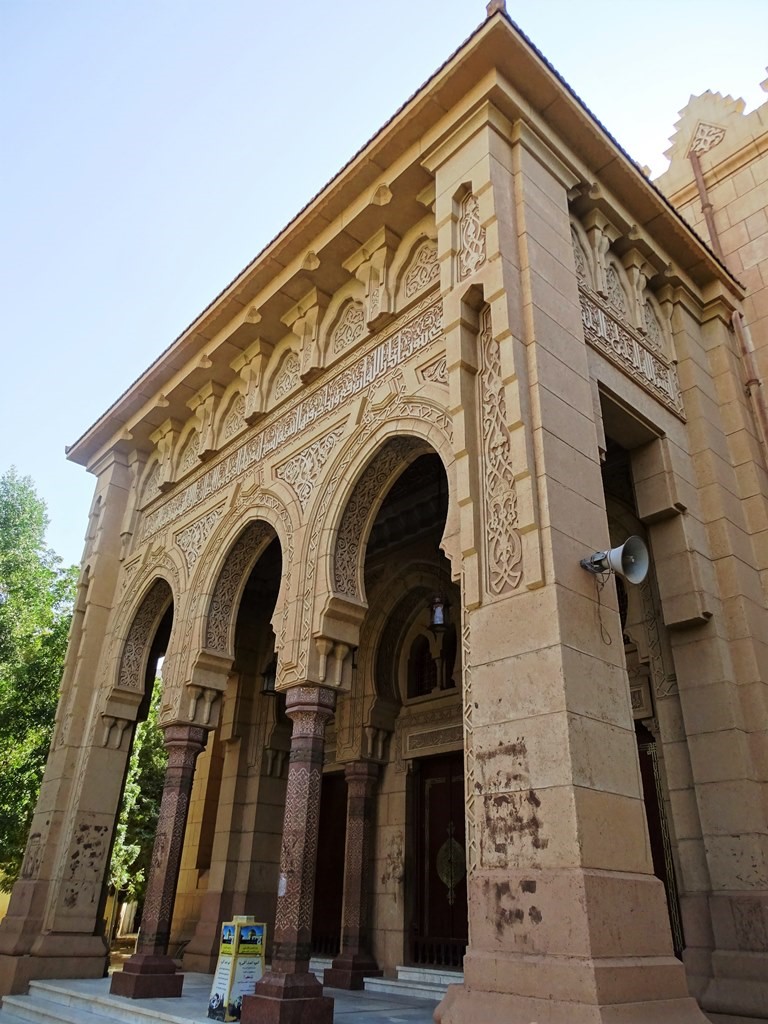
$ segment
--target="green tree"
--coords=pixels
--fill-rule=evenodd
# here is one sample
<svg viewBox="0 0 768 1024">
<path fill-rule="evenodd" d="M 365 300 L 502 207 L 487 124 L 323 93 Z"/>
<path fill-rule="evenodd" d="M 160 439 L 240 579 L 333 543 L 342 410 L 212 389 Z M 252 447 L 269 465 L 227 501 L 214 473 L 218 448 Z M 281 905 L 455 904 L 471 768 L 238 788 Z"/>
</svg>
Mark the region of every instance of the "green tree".
<svg viewBox="0 0 768 1024">
<path fill-rule="evenodd" d="M 17 876 L 48 753 L 59 692 L 59 685 L 66 649 L 77 575 L 76 567 L 63 568 L 59 557 L 44 544 L 48 521 L 45 504 L 38 496 L 30 478 L 19 476 L 13 467 L 0 476 L 0 889 L 7 891 Z"/>
<path fill-rule="evenodd" d="M 137 726 L 124 792 L 121 812 L 117 827 L 110 868 L 109 883 L 124 899 L 142 901 L 145 891 L 158 817 L 167 760 L 163 734 L 158 724 L 158 717 L 161 695 L 161 683 L 156 679 L 151 699 L 147 719 Z"/>
</svg>

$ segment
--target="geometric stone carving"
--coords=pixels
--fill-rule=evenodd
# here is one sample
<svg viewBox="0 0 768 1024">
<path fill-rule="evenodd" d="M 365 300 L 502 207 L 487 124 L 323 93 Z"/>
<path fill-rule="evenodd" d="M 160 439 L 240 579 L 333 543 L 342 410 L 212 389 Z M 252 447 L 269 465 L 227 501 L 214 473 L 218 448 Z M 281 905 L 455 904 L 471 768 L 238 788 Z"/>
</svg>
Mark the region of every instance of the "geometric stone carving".
<svg viewBox="0 0 768 1024">
<path fill-rule="evenodd" d="M 472 193 L 467 193 L 462 199 L 459 226 L 458 276 L 461 281 L 468 277 L 486 262 L 486 232 L 480 223 L 479 204 L 476 196 Z"/>
<path fill-rule="evenodd" d="M 655 311 L 650 302 L 645 302 L 643 307 L 644 323 L 647 341 L 653 350 L 660 353 L 663 351 L 664 343 L 664 338 L 662 329 Z"/>
<path fill-rule="evenodd" d="M 276 477 L 289 484 L 298 498 L 302 511 L 305 510 L 322 468 L 345 431 L 344 426 L 335 428 L 300 452 L 287 462 L 275 470 Z"/>
<path fill-rule="evenodd" d="M 519 567 L 522 557 L 522 546 L 517 524 L 517 501 L 516 486 L 511 457 L 511 438 L 507 425 L 499 346 L 492 332 L 490 305 L 481 310 L 479 339 L 483 367 L 479 374 L 483 464 L 485 480 L 484 490 L 487 578 L 488 593 L 495 596 L 514 590 L 520 582 L 522 573 Z"/>
<path fill-rule="evenodd" d="M 174 596 L 166 580 L 158 579 L 144 600 L 131 625 L 122 653 L 117 685 L 121 688 L 141 691 L 144 687 L 144 676 L 145 660 L 154 636 L 154 630 L 161 615 Z"/>
<path fill-rule="evenodd" d="M 437 248 L 434 242 L 427 238 L 417 249 L 409 266 L 404 275 L 404 295 L 406 299 L 412 298 L 439 278 L 440 269 L 437 257 Z"/>
</svg>

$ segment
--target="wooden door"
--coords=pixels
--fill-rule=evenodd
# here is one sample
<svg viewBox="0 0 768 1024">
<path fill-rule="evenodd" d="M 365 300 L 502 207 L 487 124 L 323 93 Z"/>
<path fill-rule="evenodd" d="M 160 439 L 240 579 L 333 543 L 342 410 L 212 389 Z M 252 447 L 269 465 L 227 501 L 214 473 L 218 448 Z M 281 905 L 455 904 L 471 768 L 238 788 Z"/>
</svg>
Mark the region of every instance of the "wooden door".
<svg viewBox="0 0 768 1024">
<path fill-rule="evenodd" d="M 411 961 L 419 964 L 460 968 L 468 940 L 463 752 L 420 760 L 415 767 L 413 809 L 411 825 L 412 835 L 413 865 L 407 876 L 412 876 Z"/>
</svg>

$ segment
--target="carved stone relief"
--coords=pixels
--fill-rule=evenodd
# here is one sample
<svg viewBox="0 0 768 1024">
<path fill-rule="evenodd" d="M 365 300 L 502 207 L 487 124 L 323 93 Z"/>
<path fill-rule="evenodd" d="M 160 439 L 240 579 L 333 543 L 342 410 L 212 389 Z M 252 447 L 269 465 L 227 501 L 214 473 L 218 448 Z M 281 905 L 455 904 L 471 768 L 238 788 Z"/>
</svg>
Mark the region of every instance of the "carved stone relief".
<svg viewBox="0 0 768 1024">
<path fill-rule="evenodd" d="M 172 599 L 172 593 L 167 583 L 163 580 L 157 580 L 144 600 L 131 625 L 123 650 L 118 677 L 118 686 L 125 689 L 142 690 L 144 686 L 144 672 L 146 658 L 153 638 L 153 634 L 163 612 Z"/>
<path fill-rule="evenodd" d="M 580 282 L 588 286 L 591 284 L 591 276 L 588 269 L 588 259 L 576 232 L 572 227 L 571 235 L 575 264 L 576 272 Z"/>
<path fill-rule="evenodd" d="M 467 278 L 486 262 L 486 233 L 480 222 L 479 204 L 476 195 L 469 193 L 462 199 L 459 224 L 458 273 L 459 281 Z"/>
<path fill-rule="evenodd" d="M 683 420 L 684 410 L 675 366 L 658 357 L 652 350 L 645 339 L 617 319 L 615 313 L 605 305 L 598 298 L 580 291 L 583 324 L 586 341 L 603 354 L 623 372 Z"/>
<path fill-rule="evenodd" d="M 663 353 L 664 345 L 664 337 L 662 329 L 655 311 L 653 307 L 649 302 L 645 302 L 643 308 L 644 325 L 646 334 L 646 339 L 651 348 L 658 353 Z"/>
<path fill-rule="evenodd" d="M 224 515 L 225 505 L 222 503 L 177 533 L 174 538 L 176 544 L 184 555 L 188 571 L 192 570 L 208 537 Z"/>
<path fill-rule="evenodd" d="M 478 863 L 478 837 L 476 764 L 473 731 L 473 713 L 474 709 L 472 681 L 471 640 L 469 614 L 462 605 L 461 634 L 462 656 L 462 688 L 463 706 L 462 711 L 464 738 L 465 802 L 467 872 L 469 876 L 473 875 Z"/>
<path fill-rule="evenodd" d="M 244 577 L 255 561 L 258 551 L 274 533 L 270 525 L 262 521 L 254 521 L 247 526 L 233 547 L 217 579 L 209 608 L 205 639 L 205 648 L 224 654 L 228 653 L 230 627 L 232 623 L 234 603 L 244 582 Z"/>
<path fill-rule="evenodd" d="M 606 271 L 607 296 L 609 304 L 613 310 L 622 320 L 626 320 L 628 312 L 626 294 L 623 287 L 618 273 L 615 267 L 609 264 Z"/>
<path fill-rule="evenodd" d="M 395 321 L 386 336 L 365 353 L 343 365 L 340 371 L 301 400 L 287 412 L 277 416 L 259 432 L 246 439 L 241 446 L 218 462 L 143 519 L 141 539 L 146 540 L 170 522 L 230 483 L 237 477 L 261 463 L 265 457 L 312 428 L 322 417 L 348 405 L 351 399 L 391 376 L 395 369 L 442 335 L 442 306 L 439 300 L 430 298 L 417 305 L 416 309 Z"/>
<path fill-rule="evenodd" d="M 286 357 L 274 382 L 273 391 L 274 400 L 279 401 L 286 397 L 300 383 L 300 362 L 299 357 L 295 352 L 290 352 Z"/>
<path fill-rule="evenodd" d="M 358 595 L 357 575 L 359 550 L 364 538 L 363 533 L 366 521 L 375 502 L 382 497 L 385 488 L 393 473 L 399 468 L 405 468 L 414 451 L 420 450 L 423 446 L 411 438 L 399 437 L 388 442 L 373 460 L 358 482 L 345 508 L 338 530 L 333 559 L 334 589 L 337 593 L 352 597 Z"/>
<path fill-rule="evenodd" d="M 480 325 L 480 347 L 482 358 L 482 369 L 479 376 L 483 463 L 485 479 L 484 500 L 486 542 L 486 584 L 489 595 L 498 596 L 515 589 L 521 581 L 522 546 L 517 523 L 517 493 L 511 457 L 511 440 L 506 421 L 506 412 L 498 341 L 493 335 L 490 307 L 486 305 L 481 312 Z"/>
<path fill-rule="evenodd" d="M 275 470 L 275 476 L 288 484 L 295 493 L 304 512 L 322 469 L 345 431 L 344 425 L 330 431 Z"/>
<path fill-rule="evenodd" d="M 226 442 L 236 435 L 244 425 L 245 409 L 245 399 L 243 395 L 239 393 L 232 403 L 223 423 L 222 430 L 222 442 Z"/>
<path fill-rule="evenodd" d="M 722 141 L 726 133 L 725 129 L 719 126 L 704 122 L 699 122 L 696 127 L 690 147 L 688 152 L 694 152 L 700 155 L 708 152 Z"/>
<path fill-rule="evenodd" d="M 362 303 L 349 301 L 346 305 L 342 314 L 332 334 L 332 350 L 335 355 L 348 348 L 366 334 L 366 323 L 365 310 Z"/>
<path fill-rule="evenodd" d="M 404 772 L 407 767 L 406 762 L 411 751 L 421 751 L 427 746 L 450 743 L 460 744 L 463 736 L 461 721 L 462 717 L 462 706 L 456 703 L 448 707 L 434 708 L 429 710 L 400 715 L 395 726 L 394 743 L 394 763 L 396 772 Z"/>
<path fill-rule="evenodd" d="M 443 353 L 438 359 L 431 362 L 422 367 L 417 371 L 420 378 L 426 382 L 436 383 L 447 386 L 448 381 L 446 357 Z"/>
<path fill-rule="evenodd" d="M 437 256 L 437 248 L 435 243 L 428 239 L 419 245 L 403 277 L 403 291 L 405 299 L 409 300 L 425 289 L 439 278 L 440 271 Z"/>
</svg>

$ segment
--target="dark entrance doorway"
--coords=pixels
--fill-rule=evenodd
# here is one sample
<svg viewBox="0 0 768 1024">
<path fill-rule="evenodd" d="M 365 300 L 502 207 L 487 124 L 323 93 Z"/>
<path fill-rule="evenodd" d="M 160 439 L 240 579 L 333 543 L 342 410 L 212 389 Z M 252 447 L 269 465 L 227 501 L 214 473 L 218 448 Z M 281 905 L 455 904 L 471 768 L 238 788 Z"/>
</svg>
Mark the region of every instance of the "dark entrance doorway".
<svg viewBox="0 0 768 1024">
<path fill-rule="evenodd" d="M 684 941 L 670 837 L 665 815 L 655 738 L 641 722 L 637 721 L 635 725 L 644 798 L 654 873 L 664 884 L 666 895 L 675 955 L 682 960 Z"/>
<path fill-rule="evenodd" d="M 408 873 L 412 890 L 412 914 L 410 928 L 410 959 L 415 964 L 460 968 L 468 939 L 467 889 L 466 878 L 464 777 L 462 751 L 420 760 L 414 764 L 413 776 L 411 829 L 413 856 L 413 871 Z"/>
<path fill-rule="evenodd" d="M 312 932 L 312 953 L 317 956 L 336 957 L 340 950 L 341 940 L 347 800 L 347 787 L 343 773 L 324 774 L 322 781 L 321 802 Z"/>
</svg>

